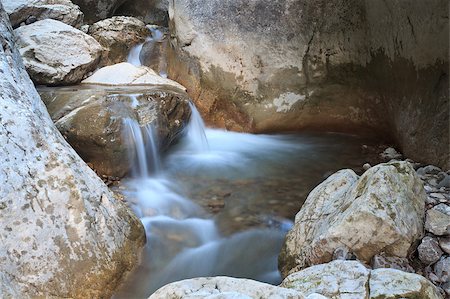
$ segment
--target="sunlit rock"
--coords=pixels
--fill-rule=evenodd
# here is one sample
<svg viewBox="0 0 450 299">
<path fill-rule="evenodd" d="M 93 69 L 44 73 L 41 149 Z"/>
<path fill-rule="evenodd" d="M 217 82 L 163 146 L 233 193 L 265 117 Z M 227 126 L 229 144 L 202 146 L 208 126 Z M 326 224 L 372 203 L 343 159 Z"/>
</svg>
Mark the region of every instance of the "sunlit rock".
<svg viewBox="0 0 450 299">
<path fill-rule="evenodd" d="M 1 298 L 108 298 L 126 273 L 136 265 L 138 253 L 145 240 L 144 232 L 140 222 L 123 202 L 117 200 L 97 176 L 87 166 L 58 132 L 24 68 L 19 52 L 16 50 L 10 25 L 0 2 L 0 100 L 2 104 L 0 111 L 0 141 L 2 148 L 0 155 L 1 166 L 0 179 L 0 288 Z"/>
<path fill-rule="evenodd" d="M 13 27 L 14 28 L 18 27 L 23 23 L 27 24 L 33 21 L 48 19 L 53 19 L 58 20 L 68 25 L 79 28 L 82 24 L 83 20 L 83 15 L 78 6 L 73 4 L 70 0 L 2 0 L 6 12 L 8 13 L 10 21 Z"/>
<path fill-rule="evenodd" d="M 306 295 L 313 293 L 319 293 L 329 298 L 341 298 L 341 296 L 348 296 L 348 298 L 368 298 L 369 292 L 367 286 L 370 270 L 357 261 L 334 261 L 329 263 L 313 266 L 298 272 L 292 274 L 285 278 L 280 286 L 285 288 L 294 289 L 299 291 Z"/>
<path fill-rule="evenodd" d="M 335 261 L 325 264 L 316 265 L 289 275 L 279 286 L 299 291 L 308 296 L 312 293 L 317 293 L 331 299 L 351 298 L 358 299 L 376 299 L 383 298 L 387 299 L 404 298 L 437 299 L 443 299 L 434 285 L 424 277 L 416 274 L 404 272 L 399 270 L 383 268 L 374 270 L 368 269 L 358 261 Z"/>
<path fill-rule="evenodd" d="M 384 298 L 388 299 L 401 298 L 439 299 L 444 299 L 433 284 L 428 280 L 422 276 L 393 269 L 377 269 L 371 271 L 368 288 L 370 289 L 370 299 Z"/>
<path fill-rule="evenodd" d="M 83 84 L 115 85 L 165 85 L 175 87 L 184 91 L 186 90 L 184 86 L 172 80 L 160 76 L 150 68 L 143 66 L 138 67 L 126 62 L 104 67 L 96 71 L 93 75 L 82 81 Z M 120 73 L 120 77 L 116 75 Z"/>
<path fill-rule="evenodd" d="M 100 64 L 101 66 L 124 62 L 129 52 L 134 45 L 144 42 L 145 38 L 149 36 L 150 32 L 142 21 L 133 17 L 116 16 L 105 20 L 100 21 L 89 26 L 88 34 L 95 38 L 103 47 L 102 58 Z"/>
<path fill-rule="evenodd" d="M 374 255 L 383 252 L 390 256 L 406 257 L 411 247 L 423 234 L 424 205 L 426 196 L 422 183 L 408 162 L 394 162 L 375 166 L 366 171 L 360 178 L 351 170 L 342 170 L 332 175 L 312 191 L 296 217 L 294 227 L 288 234 L 283 248 L 279 258 L 279 268 L 284 276 L 312 265 L 328 262 L 332 259 L 333 252 L 341 246 L 345 246 L 359 259 L 368 263 Z"/>
<path fill-rule="evenodd" d="M 36 84 L 51 85 L 64 85 L 77 83 L 81 81 L 87 73 L 95 69 L 99 61 L 102 49 L 99 43 L 92 37 L 62 22 L 50 19 L 46 19 L 32 24 L 20 27 L 14 30 L 17 46 L 22 57 L 26 68 L 31 78 Z"/>
<path fill-rule="evenodd" d="M 219 277 L 208 278 L 195 278 L 172 283 L 163 287 L 150 296 L 149 299 L 187 299 L 202 298 L 245 299 L 256 298 L 267 299 L 271 298 L 275 299 L 301 299 L 305 298 L 302 293 L 297 291 L 279 287 L 247 279 L 242 279 L 227 277 Z"/>
</svg>

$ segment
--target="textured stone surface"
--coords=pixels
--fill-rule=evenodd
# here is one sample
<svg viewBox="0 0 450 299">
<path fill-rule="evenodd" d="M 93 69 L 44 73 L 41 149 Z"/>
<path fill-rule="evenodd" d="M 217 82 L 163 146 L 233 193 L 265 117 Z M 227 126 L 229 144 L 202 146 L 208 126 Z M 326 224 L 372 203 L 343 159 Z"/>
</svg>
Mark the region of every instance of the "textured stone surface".
<svg viewBox="0 0 450 299">
<path fill-rule="evenodd" d="M 432 283 L 422 276 L 416 274 L 408 273 L 393 269 L 377 269 L 371 271 L 369 283 L 370 293 L 370 299 L 384 298 L 386 299 L 403 298 L 438 299 L 444 299 Z"/>
<path fill-rule="evenodd" d="M 424 205 L 426 196 L 422 183 L 409 163 L 405 162 L 393 162 L 375 166 L 366 171 L 360 178 L 351 170 L 342 170 L 332 175 L 310 193 L 300 211 L 295 218 L 295 224 L 292 230 L 288 232 L 283 248 L 279 257 L 279 267 L 284 277 L 291 273 L 313 265 L 328 262 L 332 259 L 333 251 L 342 246 L 346 246 L 358 259 L 369 263 L 373 256 L 383 251 L 390 256 L 406 257 L 412 244 L 423 236 Z"/>
<path fill-rule="evenodd" d="M 296 290 L 309 297 L 311 293 L 316 293 L 331 299 L 392 299 L 399 298 L 442 299 L 437 289 L 432 283 L 422 276 L 393 269 L 382 269 L 370 270 L 357 261 L 334 261 L 329 263 L 312 266 L 308 268 L 292 274 L 285 278 L 280 286 L 283 287 Z"/>
<path fill-rule="evenodd" d="M 384 268 L 391 268 L 399 270 L 406 272 L 414 273 L 415 271 L 414 270 L 409 263 L 408 259 L 406 258 L 405 258 L 386 256 L 383 254 L 376 254 L 372 259 L 371 265 L 373 269 Z"/>
<path fill-rule="evenodd" d="M 143 43 L 146 37 L 150 36 L 150 32 L 142 21 L 133 17 L 116 16 L 108 19 L 97 22 L 90 26 L 89 27 L 88 34 L 95 38 L 103 47 L 102 58 L 100 64 L 101 66 L 113 64 L 126 61 L 127 56 L 133 46 L 139 43 Z"/>
<path fill-rule="evenodd" d="M 371 134 L 384 131 L 399 143 L 401 152 L 417 161 L 435 164 L 448 169 L 450 164 L 449 145 L 448 64 L 448 4 L 446 0 L 419 1 L 341 0 L 294 1 L 290 0 L 243 0 L 231 1 L 175 0 L 170 2 L 169 12 L 172 41 L 174 45 L 173 59 L 169 59 L 169 76 L 185 86 L 208 122 L 234 130 L 274 131 L 313 128 L 354 131 L 372 127 Z"/>
<path fill-rule="evenodd" d="M 434 272 L 438 279 L 439 284 L 440 283 L 445 283 L 450 282 L 450 257 L 447 256 L 440 259 L 434 266 Z"/>
<path fill-rule="evenodd" d="M 443 235 L 450 235 L 450 206 L 442 203 L 434 207 L 426 212 L 426 216 L 425 229 L 430 232 L 436 235 L 442 236 Z"/>
<path fill-rule="evenodd" d="M 417 251 L 418 249 L 419 258 L 422 262 L 428 265 L 436 262 L 439 260 L 443 253 L 439 246 L 437 240 L 431 237 L 425 237 L 424 239 L 423 237 L 421 244 L 419 245 Z"/>
<path fill-rule="evenodd" d="M 440 238 L 439 240 L 439 244 L 441 248 L 445 253 L 450 254 L 450 238 L 448 237 L 446 238 Z"/>
<path fill-rule="evenodd" d="M 22 22 L 26 22 L 31 18 L 35 18 L 35 20 L 52 19 L 58 20 L 71 26 L 79 28 L 82 24 L 83 20 L 83 15 L 78 6 L 74 5 L 70 0 L 2 0 L 6 12 L 8 13 L 10 21 L 13 27 L 14 28 L 19 27 Z"/>
<path fill-rule="evenodd" d="M 72 0 L 72 2 L 76 4 L 80 7 L 83 12 L 85 16 L 85 21 L 92 23 L 112 16 L 118 7 L 123 4 L 127 0 Z"/>
<path fill-rule="evenodd" d="M 269 299 L 302 299 L 305 297 L 300 292 L 279 287 L 247 279 L 242 279 L 226 277 L 214 277 L 210 278 L 195 278 L 172 283 L 161 288 L 149 297 L 149 299 L 189 299 L 200 298 L 235 299 L 239 298 L 246 299 L 254 298 Z"/>
<path fill-rule="evenodd" d="M 185 87 L 174 81 L 160 76 L 151 69 L 144 66 L 137 67 L 129 63 L 123 62 L 115 65 L 104 67 L 98 70 L 91 76 L 82 81 L 81 83 L 86 84 L 113 85 L 164 85 L 180 89 L 185 91 Z M 119 76 L 116 74 L 122 74 Z"/>
<path fill-rule="evenodd" d="M 292 274 L 285 278 L 280 286 L 283 287 L 297 290 L 306 295 L 313 293 L 319 293 L 329 298 L 368 298 L 369 293 L 367 287 L 370 271 L 359 262 L 355 261 L 334 261 L 329 263 L 313 266 L 298 272 Z"/>
<path fill-rule="evenodd" d="M 51 85 L 58 85 L 71 84 L 80 82 L 87 73 L 95 68 L 100 58 L 102 48 L 96 40 L 88 35 L 70 26 L 56 20 L 46 19 L 26 26 L 22 26 L 14 30 L 18 47 L 28 73 L 32 79 L 36 84 Z"/>
<path fill-rule="evenodd" d="M 190 116 L 189 99 L 184 92 L 162 86 L 151 86 L 136 88 L 127 87 L 109 88 L 104 88 L 97 86 L 89 86 L 78 89 L 68 88 L 50 88 L 40 89 L 40 94 L 59 130 L 82 158 L 93 166 L 98 173 L 109 176 L 122 177 L 130 170 L 135 153 L 134 144 L 128 142 L 124 132 L 125 126 L 124 119 L 135 120 L 144 128 L 148 126 L 156 127 L 158 145 L 161 150 L 165 149 L 180 136 L 181 129 L 187 124 Z"/>
<path fill-rule="evenodd" d="M 138 251 L 143 244 L 145 236 L 141 223 L 121 201 L 117 200 L 97 176 L 86 165 L 67 143 L 56 129 L 26 72 L 19 53 L 15 48 L 8 18 L 0 2 L 0 98 L 2 105 L 0 112 L 0 142 L 2 146 L 0 157 L 2 168 L 0 175 L 1 188 L 0 193 L 0 288 L 2 297 L 11 298 L 65 297 L 78 298 L 92 298 L 109 297 L 126 272 L 135 265 Z"/>
</svg>

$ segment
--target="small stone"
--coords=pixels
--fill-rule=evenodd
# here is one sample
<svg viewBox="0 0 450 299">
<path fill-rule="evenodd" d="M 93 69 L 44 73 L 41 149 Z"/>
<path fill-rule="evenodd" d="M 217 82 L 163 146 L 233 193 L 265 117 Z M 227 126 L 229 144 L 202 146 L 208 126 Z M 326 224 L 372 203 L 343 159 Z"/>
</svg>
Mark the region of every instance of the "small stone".
<svg viewBox="0 0 450 299">
<path fill-rule="evenodd" d="M 427 196 L 426 200 L 426 204 L 428 205 L 432 205 L 433 206 L 439 203 L 436 199 L 430 196 Z"/>
<path fill-rule="evenodd" d="M 434 193 L 430 193 L 430 196 L 438 199 L 446 199 L 446 196 L 444 194 L 440 193 L 432 192 Z"/>
<path fill-rule="evenodd" d="M 442 170 L 438 167 L 431 165 L 427 165 L 429 166 L 422 167 L 417 170 L 417 174 L 423 176 L 427 174 L 431 175 L 435 175 L 439 174 Z"/>
<path fill-rule="evenodd" d="M 426 216 L 425 229 L 430 232 L 434 234 L 439 236 L 446 235 L 450 235 L 450 207 L 445 204 L 441 203 L 441 204 L 437 205 L 431 209 L 426 212 Z"/>
<path fill-rule="evenodd" d="M 434 272 L 438 279 L 438 282 L 442 283 L 450 281 L 450 257 L 446 257 L 441 259 L 434 265 Z"/>
<path fill-rule="evenodd" d="M 368 163 L 366 163 L 363 165 L 363 169 L 366 170 L 370 169 L 371 167 L 372 166 Z"/>
<path fill-rule="evenodd" d="M 439 238 L 439 244 L 441 248 L 445 253 L 450 254 L 450 238 Z"/>
<path fill-rule="evenodd" d="M 377 254 L 379 255 L 375 255 L 372 259 L 371 265 L 373 269 L 384 268 L 391 268 L 399 270 L 406 272 L 412 273 L 416 272 L 414 270 L 409 263 L 408 259 L 406 258 L 394 257 L 386 256 L 383 254 Z"/>
<path fill-rule="evenodd" d="M 399 159 L 403 158 L 402 157 L 402 154 L 401 154 L 394 149 L 395 148 L 389 147 L 388 147 L 379 155 L 386 160 Z"/>
<path fill-rule="evenodd" d="M 418 247 L 419 259 L 425 264 L 429 265 L 434 263 L 438 261 L 443 254 L 442 250 L 441 250 L 437 241 L 437 240 L 431 237 L 424 237 L 421 243 Z"/>
<path fill-rule="evenodd" d="M 444 187 L 445 188 L 450 188 L 450 177 L 449 175 L 444 173 L 445 174 L 444 178 L 440 181 L 437 187 L 440 188 Z"/>
</svg>

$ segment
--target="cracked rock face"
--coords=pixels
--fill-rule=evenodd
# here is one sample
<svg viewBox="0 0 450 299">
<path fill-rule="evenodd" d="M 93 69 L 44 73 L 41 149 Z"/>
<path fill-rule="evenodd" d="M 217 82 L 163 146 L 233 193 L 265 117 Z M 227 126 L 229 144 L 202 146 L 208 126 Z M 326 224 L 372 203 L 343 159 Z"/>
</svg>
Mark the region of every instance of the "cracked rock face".
<svg viewBox="0 0 450 299">
<path fill-rule="evenodd" d="M 342 170 L 332 175 L 311 192 L 296 217 L 294 227 L 288 233 L 279 258 L 279 267 L 284 277 L 290 273 L 295 272 L 310 266 L 331 261 L 335 249 L 345 245 L 359 260 L 369 263 L 374 255 L 384 252 L 389 256 L 406 257 L 409 252 L 411 245 L 423 235 L 424 204 L 426 196 L 422 183 L 411 166 L 408 162 L 392 162 L 375 166 L 359 177 L 351 170 Z"/>
<path fill-rule="evenodd" d="M 124 274 L 135 265 L 138 252 L 146 238 L 141 224 L 124 203 L 118 201 L 97 176 L 87 166 L 67 143 L 56 129 L 26 72 L 19 53 L 16 49 L 7 15 L 0 3 L 0 84 L 2 108 L 0 112 L 0 142 L 2 146 L 0 157 L 2 168 L 0 172 L 1 187 L 0 192 L 0 288 L 2 296 L 16 298 L 59 297 L 97 298 L 110 296 L 113 290 L 120 282 Z"/>
<path fill-rule="evenodd" d="M 102 49 L 101 45 L 92 37 L 68 25 L 56 20 L 46 19 L 35 23 L 17 28 L 14 32 L 17 46 L 22 57 L 26 68 L 31 78 L 36 84 L 49 85 L 65 85 L 79 83 L 85 76 L 89 72 L 95 69 L 99 61 L 101 55 Z"/>
<path fill-rule="evenodd" d="M 282 0 L 238 0 L 232 1 L 174 0 L 169 3 L 169 22 L 174 50 L 169 59 L 168 75 L 185 86 L 208 123 L 234 130 L 257 131 L 289 131 L 314 128 L 348 131 L 364 131 L 371 127 L 370 134 L 377 132 L 395 139 L 401 147 L 402 152 L 413 159 L 449 168 L 450 164 L 448 147 L 441 146 L 449 144 L 448 65 L 448 4 L 446 0 L 426 2 L 331 0 L 304 1 Z"/>
<path fill-rule="evenodd" d="M 83 24 L 83 15 L 78 6 L 73 4 L 70 0 L 2 0 L 6 12 L 8 13 L 10 21 L 13 27 L 14 28 L 18 27 L 23 23 L 27 23 L 34 19 L 35 21 L 47 19 L 54 19 L 62 22 L 68 25 L 78 28 Z"/>
</svg>

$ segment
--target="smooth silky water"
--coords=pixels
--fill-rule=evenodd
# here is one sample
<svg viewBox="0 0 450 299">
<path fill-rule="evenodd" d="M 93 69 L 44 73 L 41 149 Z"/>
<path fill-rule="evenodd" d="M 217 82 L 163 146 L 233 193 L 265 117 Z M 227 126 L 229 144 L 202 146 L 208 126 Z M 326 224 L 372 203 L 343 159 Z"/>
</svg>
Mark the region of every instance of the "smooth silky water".
<svg viewBox="0 0 450 299">
<path fill-rule="evenodd" d="M 141 128 L 130 120 L 125 120 L 127 129 L 125 133 L 135 145 L 137 160 L 132 177 L 123 181 L 117 189 L 122 192 L 135 213 L 139 216 L 146 230 L 147 241 L 140 266 L 130 275 L 120 290 L 116 293 L 115 298 L 146 298 L 161 286 L 174 281 L 192 277 L 221 275 L 249 278 L 278 285 L 281 279 L 277 266 L 277 259 L 286 233 L 292 226 L 293 219 L 310 191 L 327 176 L 339 169 L 346 168 L 359 169 L 369 158 L 367 149 L 374 145 L 372 141 L 356 136 L 332 133 L 315 133 L 272 135 L 255 135 L 205 128 L 202 119 L 193 105 L 191 119 L 180 142 L 161 158 L 156 155 L 156 143 L 151 128 Z"/>
</svg>

